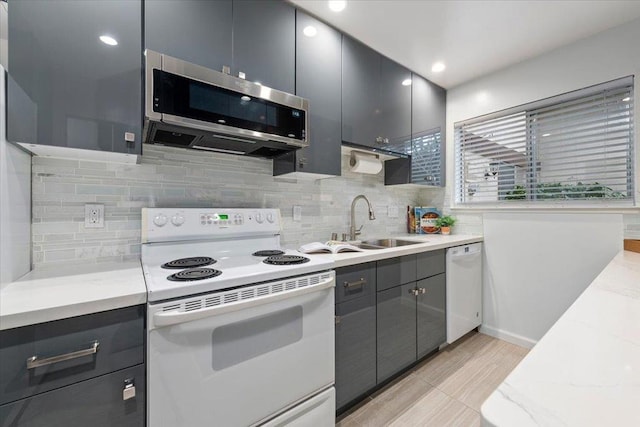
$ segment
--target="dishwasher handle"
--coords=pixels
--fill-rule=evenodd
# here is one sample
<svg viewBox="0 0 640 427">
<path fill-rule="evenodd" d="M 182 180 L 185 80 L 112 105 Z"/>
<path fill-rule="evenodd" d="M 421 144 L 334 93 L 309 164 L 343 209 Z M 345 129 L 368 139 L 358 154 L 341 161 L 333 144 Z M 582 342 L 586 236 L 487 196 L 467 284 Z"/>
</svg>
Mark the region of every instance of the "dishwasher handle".
<svg viewBox="0 0 640 427">
<path fill-rule="evenodd" d="M 459 258 L 463 258 L 468 257 L 477 256 L 481 255 L 482 251 L 482 247 L 479 243 L 475 245 L 470 245 L 454 247 L 448 249 L 447 256 L 458 259 Z"/>
</svg>

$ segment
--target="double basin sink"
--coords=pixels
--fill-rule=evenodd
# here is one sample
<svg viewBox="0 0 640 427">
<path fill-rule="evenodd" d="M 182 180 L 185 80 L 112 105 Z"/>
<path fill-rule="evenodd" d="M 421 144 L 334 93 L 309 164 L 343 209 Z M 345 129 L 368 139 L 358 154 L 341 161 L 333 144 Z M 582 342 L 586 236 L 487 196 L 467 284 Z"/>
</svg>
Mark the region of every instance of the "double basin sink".
<svg viewBox="0 0 640 427">
<path fill-rule="evenodd" d="M 424 242 L 413 241 L 394 239 L 374 239 L 372 240 L 365 240 L 358 243 L 354 245 L 362 249 L 370 249 L 372 250 L 390 248 L 404 246 L 422 243 Z"/>
</svg>

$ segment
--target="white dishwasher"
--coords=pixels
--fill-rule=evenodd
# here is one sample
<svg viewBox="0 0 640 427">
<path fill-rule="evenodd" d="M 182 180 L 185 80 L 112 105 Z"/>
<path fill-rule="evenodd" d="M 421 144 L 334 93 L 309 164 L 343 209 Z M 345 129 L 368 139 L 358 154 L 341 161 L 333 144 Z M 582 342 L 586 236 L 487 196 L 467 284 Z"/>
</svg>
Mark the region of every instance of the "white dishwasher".
<svg viewBox="0 0 640 427">
<path fill-rule="evenodd" d="M 447 331 L 447 343 L 452 343 L 482 323 L 482 243 L 474 243 L 466 245 L 448 248 L 446 255 L 446 309 Z"/>
</svg>

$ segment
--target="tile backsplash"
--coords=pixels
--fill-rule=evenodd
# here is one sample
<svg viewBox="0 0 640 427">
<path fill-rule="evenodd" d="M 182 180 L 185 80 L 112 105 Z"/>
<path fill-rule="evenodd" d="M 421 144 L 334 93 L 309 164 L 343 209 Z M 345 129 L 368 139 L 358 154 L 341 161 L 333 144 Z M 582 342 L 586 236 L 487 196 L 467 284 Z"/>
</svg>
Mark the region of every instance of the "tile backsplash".
<svg viewBox="0 0 640 427">
<path fill-rule="evenodd" d="M 332 232 L 348 232 L 350 203 L 357 194 L 365 194 L 374 206 L 376 221 L 368 221 L 365 204 L 360 202 L 357 207 L 357 224 L 364 224 L 363 237 L 381 236 L 406 232 L 405 205 L 444 206 L 444 189 L 420 188 L 414 186 L 384 187 L 383 174 L 365 175 L 349 172 L 347 156 L 343 156 L 343 176 L 319 180 L 297 180 L 272 176 L 272 162 L 268 160 L 149 145 L 145 145 L 141 165 L 131 165 L 33 157 L 32 178 L 32 234 L 34 267 L 56 263 L 120 261 L 138 259 L 140 250 L 141 207 L 257 207 L 280 208 L 283 220 L 282 243 L 289 247 L 316 240 L 328 240 Z M 84 207 L 85 203 L 100 203 L 105 205 L 105 228 L 84 228 Z M 295 204 L 302 207 L 302 221 L 293 221 L 292 209 Z M 398 218 L 390 218 L 387 211 L 390 206 L 398 208 Z"/>
</svg>

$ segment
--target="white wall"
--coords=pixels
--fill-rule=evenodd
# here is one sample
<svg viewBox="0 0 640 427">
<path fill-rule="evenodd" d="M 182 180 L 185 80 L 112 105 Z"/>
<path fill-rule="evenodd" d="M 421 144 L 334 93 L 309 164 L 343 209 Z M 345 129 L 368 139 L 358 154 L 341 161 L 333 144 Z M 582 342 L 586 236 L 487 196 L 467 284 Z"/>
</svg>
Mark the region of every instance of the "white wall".
<svg viewBox="0 0 640 427">
<path fill-rule="evenodd" d="M 31 221 L 31 156 L 13 145 L 6 142 L 5 121 L 5 69 L 0 65 L 0 285 L 8 283 L 27 273 L 30 269 L 31 261 L 30 231 Z"/>
<path fill-rule="evenodd" d="M 486 250 L 484 300 L 486 317 L 483 329 L 488 333 L 526 345 L 534 344 L 557 319 L 622 246 L 622 235 L 637 238 L 640 209 L 625 211 L 624 214 L 604 214 L 610 221 L 611 232 L 590 233 L 603 217 L 584 211 L 572 211 L 571 216 L 559 215 L 546 215 L 540 211 L 524 210 L 509 213 L 508 219 L 518 227 L 498 227 L 502 216 L 479 210 L 464 210 L 453 207 L 454 157 L 453 127 L 456 122 L 629 75 L 640 76 L 640 19 L 596 35 L 449 90 L 447 96 L 447 181 L 450 185 L 446 192 L 447 204 L 460 219 L 462 224 L 483 222 Z M 636 78 L 635 105 L 637 110 L 640 105 L 639 84 Z M 640 126 L 635 126 L 636 147 L 640 147 Z M 636 175 L 636 199 L 640 201 L 640 181 Z M 636 149 L 636 171 L 640 162 L 640 149 Z M 553 265 L 555 274 L 548 274 L 544 266 Z M 521 271 L 524 265 L 530 265 L 528 272 Z M 551 235 L 549 230 L 564 230 Z"/>
</svg>

